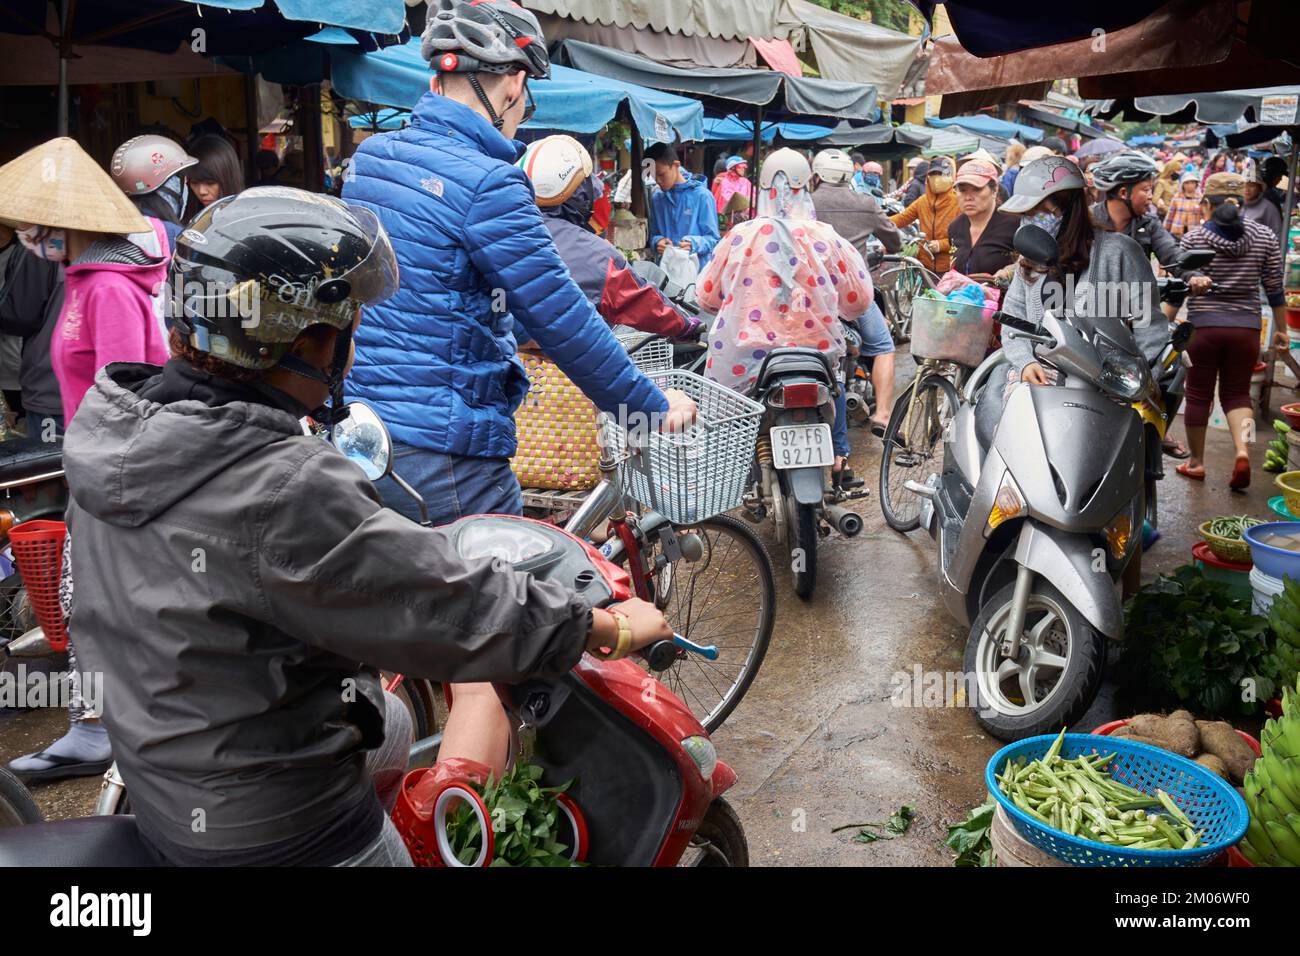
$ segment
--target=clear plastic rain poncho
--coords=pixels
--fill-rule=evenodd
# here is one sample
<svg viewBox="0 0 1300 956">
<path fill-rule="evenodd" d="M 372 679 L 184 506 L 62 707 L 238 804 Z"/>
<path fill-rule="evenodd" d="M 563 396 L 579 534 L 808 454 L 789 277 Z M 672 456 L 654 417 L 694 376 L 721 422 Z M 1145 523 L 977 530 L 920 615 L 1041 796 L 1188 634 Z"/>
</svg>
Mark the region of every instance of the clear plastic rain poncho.
<svg viewBox="0 0 1300 956">
<path fill-rule="evenodd" d="M 840 319 L 855 319 L 869 308 L 873 292 L 870 274 L 858 251 L 828 224 L 816 221 L 812 199 L 806 189 L 793 189 L 781 172 L 769 189 L 759 190 L 757 219 L 738 224 L 723 237 L 697 285 L 697 298 L 704 309 L 718 314 L 708 337 L 709 356 L 705 376 L 735 390 L 747 393 L 755 383 L 763 359 L 773 349 L 783 347 L 813 347 L 829 355 L 837 367 L 846 350 Z"/>
</svg>

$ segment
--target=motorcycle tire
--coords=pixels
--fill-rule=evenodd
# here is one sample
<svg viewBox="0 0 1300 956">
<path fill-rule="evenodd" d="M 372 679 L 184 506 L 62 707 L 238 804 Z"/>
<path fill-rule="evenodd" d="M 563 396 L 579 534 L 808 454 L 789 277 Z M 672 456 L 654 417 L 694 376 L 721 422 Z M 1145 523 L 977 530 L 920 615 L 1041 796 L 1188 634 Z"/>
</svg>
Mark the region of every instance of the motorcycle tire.
<svg viewBox="0 0 1300 956">
<path fill-rule="evenodd" d="M 786 498 L 786 506 L 791 525 L 791 565 L 794 589 L 797 596 L 804 600 L 810 600 L 815 589 L 817 569 L 818 521 L 815 506 L 798 504 L 791 498 Z"/>
<path fill-rule="evenodd" d="M 436 714 L 434 688 L 429 681 L 404 677 L 402 681 L 392 692 L 402 701 L 411 717 L 414 740 L 420 741 L 438 732 L 439 724 Z M 384 671 L 380 676 L 385 687 L 394 675 Z"/>
<path fill-rule="evenodd" d="M 1106 640 L 1056 588 L 1039 577 L 1034 583 L 1025 624 L 1026 636 L 1050 614 L 1065 627 L 1068 646 L 1063 654 L 1055 647 L 1048 651 L 1067 660 L 1063 671 L 1044 699 L 1029 709 L 1016 705 L 1004 696 L 1005 677 L 995 684 L 987 682 L 985 675 L 998 670 L 998 663 L 1005 660 L 995 648 L 1002 641 L 1002 633 L 984 633 L 1008 612 L 1016 588 L 1012 582 L 997 592 L 980 611 L 970 629 L 964 657 L 964 673 L 975 675 L 979 699 L 971 702 L 979 724 L 995 738 L 1009 742 L 1043 734 L 1054 734 L 1078 721 L 1091 706 L 1101 686 L 1106 655 Z M 1019 660 L 1024 661 L 1035 653 L 1032 640 L 1022 642 Z M 1032 620 L 1041 611 L 1045 617 Z"/>
<path fill-rule="evenodd" d="M 700 851 L 693 865 L 700 867 L 749 867 L 748 847 L 742 824 L 736 812 L 723 797 L 717 797 L 712 801 L 691 843 L 692 847 Z"/>
<path fill-rule="evenodd" d="M 883 439 L 878 493 L 882 515 L 891 528 L 900 533 L 909 533 L 920 526 L 921 498 L 902 488 L 902 482 L 909 478 L 924 482 L 927 470 L 935 470 L 935 453 L 947 424 L 942 417 L 945 407 L 950 421 L 960 404 L 960 397 L 952 382 L 942 375 L 930 375 L 921 382 L 911 421 L 906 423 L 911 434 L 900 435 L 904 428 L 915 382 L 909 384 L 896 399 Z M 924 424 L 926 417 L 933 413 L 934 421 L 928 428 Z M 900 474 L 903 468 L 913 469 L 912 474 Z M 904 458 L 916 460 L 911 464 L 904 464 Z"/>
<path fill-rule="evenodd" d="M 0 767 L 0 828 L 43 822 L 43 814 L 23 783 L 6 769 Z"/>
</svg>

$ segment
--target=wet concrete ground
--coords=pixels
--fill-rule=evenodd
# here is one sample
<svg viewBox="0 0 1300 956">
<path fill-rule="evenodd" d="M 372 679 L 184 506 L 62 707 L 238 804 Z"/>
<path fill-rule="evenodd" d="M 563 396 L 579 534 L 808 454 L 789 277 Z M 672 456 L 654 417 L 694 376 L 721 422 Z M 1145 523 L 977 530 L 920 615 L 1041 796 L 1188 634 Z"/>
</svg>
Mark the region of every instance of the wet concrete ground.
<svg viewBox="0 0 1300 956">
<path fill-rule="evenodd" d="M 871 494 L 851 506 L 865 518 L 864 532 L 852 540 L 833 535 L 819 549 L 819 579 L 813 601 L 804 604 L 793 594 L 786 561 L 777 550 L 768 525 L 759 528 L 777 567 L 778 605 L 776 629 L 764 666 L 743 702 L 714 737 L 719 753 L 738 772 L 739 782 L 729 796 L 742 815 L 754 865 L 947 865 L 951 857 L 943 842 L 947 827 L 984 799 L 983 769 L 1000 744 L 982 732 L 971 712 L 960 707 L 898 707 L 891 702 L 894 674 L 913 671 L 960 671 L 966 634 L 944 611 L 934 589 L 935 545 L 923 531 L 899 536 L 885 525 L 876 500 L 880 444 L 865 428 L 851 430 L 856 474 L 867 478 Z M 1211 431 L 1208 449 L 1209 481 L 1195 484 L 1175 475 L 1169 458 L 1161 491 L 1162 538 L 1144 558 L 1145 578 L 1189 561 L 1197 524 L 1215 514 L 1247 513 L 1268 519 L 1267 499 L 1276 493 L 1261 464 L 1271 428 L 1261 421 L 1253 486 L 1242 496 L 1225 487 L 1233 456 L 1227 433 Z M 0 763 L 50 743 L 67 728 L 63 711 L 0 714 Z M 34 787 L 34 795 L 49 819 L 90 814 L 100 783 L 94 778 Z M 836 826 L 883 820 L 905 803 L 916 807 L 916 822 L 905 838 L 866 845 L 853 842 L 854 829 L 831 833 Z M 1087 730 L 1113 718 L 1108 687 L 1077 728 Z M 1274 407 L 1291 400 L 1290 390 L 1274 389 Z M 900 383 L 911 377 L 911 361 L 899 361 Z"/>
</svg>

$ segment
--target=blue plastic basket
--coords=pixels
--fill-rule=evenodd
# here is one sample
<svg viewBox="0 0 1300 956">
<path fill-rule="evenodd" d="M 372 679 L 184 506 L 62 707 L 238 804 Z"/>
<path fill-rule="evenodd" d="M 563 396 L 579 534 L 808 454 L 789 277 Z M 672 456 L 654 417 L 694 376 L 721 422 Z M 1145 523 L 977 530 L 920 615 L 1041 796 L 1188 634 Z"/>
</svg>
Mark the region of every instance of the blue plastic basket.
<svg viewBox="0 0 1300 956">
<path fill-rule="evenodd" d="M 1066 734 L 1059 754 L 1067 760 L 1082 755 L 1117 754 L 1105 769 L 1115 780 L 1154 796 L 1157 789 L 1163 789 L 1203 834 L 1201 845 L 1191 850 L 1139 850 L 1108 845 L 1069 835 L 1044 824 L 1021 810 L 1000 791 L 995 775 L 1010 761 L 1023 757 L 1028 762 L 1045 755 L 1057 736 L 1037 736 L 1007 745 L 990 758 L 985 774 L 987 789 L 1009 815 L 1017 831 L 1034 846 L 1074 866 L 1168 867 L 1205 865 L 1244 837 L 1250 814 L 1244 800 L 1229 783 L 1201 765 L 1161 749 L 1125 739 L 1088 734 Z"/>
</svg>

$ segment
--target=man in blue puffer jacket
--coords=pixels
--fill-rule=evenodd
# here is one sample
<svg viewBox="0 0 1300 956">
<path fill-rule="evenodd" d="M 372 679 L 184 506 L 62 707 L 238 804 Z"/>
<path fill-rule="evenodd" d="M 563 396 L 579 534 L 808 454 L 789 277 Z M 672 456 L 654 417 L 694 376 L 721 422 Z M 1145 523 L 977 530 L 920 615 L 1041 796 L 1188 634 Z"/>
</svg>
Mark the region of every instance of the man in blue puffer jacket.
<svg viewBox="0 0 1300 956">
<path fill-rule="evenodd" d="M 683 170 L 673 147 L 664 143 L 656 143 L 647 150 L 645 155 L 654 161 L 654 175 L 659 188 L 650 198 L 650 244 L 660 256 L 668 244 L 677 245 L 697 255 L 701 272 L 707 264 L 720 238 L 716 202 L 705 179 Z"/>
<path fill-rule="evenodd" d="M 516 338 L 533 339 L 601 409 L 616 414 L 662 416 L 662 428 L 675 429 L 694 419 L 694 405 L 683 393 L 662 394 L 634 365 L 568 273 L 539 214 L 528 178 L 515 164 L 524 147 L 510 138 L 532 111 L 526 80 L 550 75 L 545 43 L 534 15 L 501 0 L 441 0 L 422 37 L 422 53 L 437 73 L 431 88 L 416 105 L 409 129 L 369 138 L 358 150 L 344 194 L 348 202 L 372 208 L 389 234 L 401 268 L 399 293 L 370 309 L 356 334 L 356 357 L 349 383 L 349 396 L 370 402 L 387 422 L 397 445 L 395 470 L 424 496 L 436 525 L 468 513 L 521 513 L 523 501 L 508 462 L 516 447 L 513 413 L 527 392 L 528 379 L 516 355 Z M 380 491 L 389 506 L 415 518 L 412 502 L 388 481 Z"/>
</svg>

